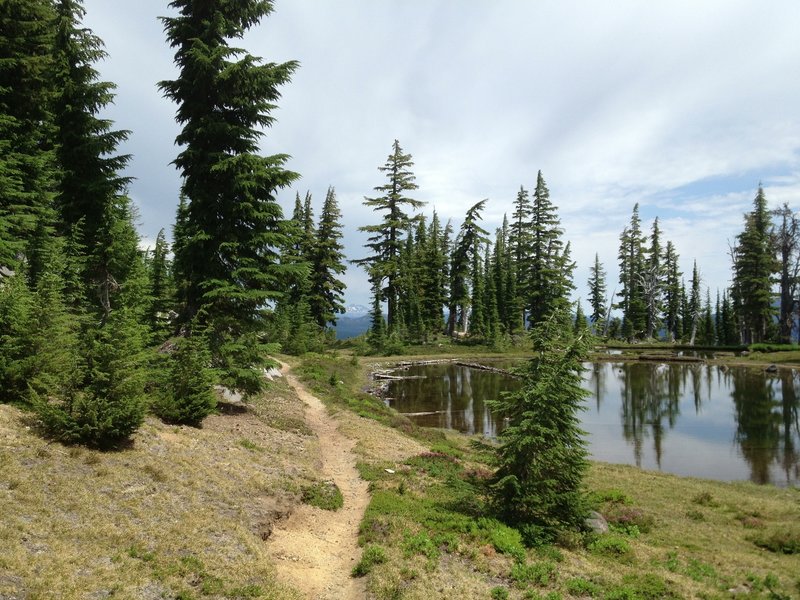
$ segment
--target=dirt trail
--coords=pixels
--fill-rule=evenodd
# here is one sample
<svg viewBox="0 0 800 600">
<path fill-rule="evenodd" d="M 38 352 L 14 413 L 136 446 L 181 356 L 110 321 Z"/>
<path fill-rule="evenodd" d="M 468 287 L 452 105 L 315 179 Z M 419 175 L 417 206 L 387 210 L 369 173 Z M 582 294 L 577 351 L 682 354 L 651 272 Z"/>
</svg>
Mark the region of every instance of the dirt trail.
<svg viewBox="0 0 800 600">
<path fill-rule="evenodd" d="M 366 481 L 361 480 L 355 467 L 356 459 L 351 451 L 355 442 L 339 432 L 337 421 L 329 415 L 321 401 L 310 393 L 290 372 L 288 365 L 283 364 L 282 369 L 289 383 L 306 405 L 306 420 L 319 439 L 322 462 L 321 472 L 325 479 L 334 481 L 344 496 L 344 506 L 337 511 L 326 511 L 302 504 L 286 520 L 276 524 L 268 544 L 269 551 L 275 560 L 279 579 L 295 587 L 312 600 L 361 600 L 367 596 L 363 580 L 350 578 L 350 572 L 362 555 L 357 543 L 358 528 L 369 500 Z"/>
</svg>

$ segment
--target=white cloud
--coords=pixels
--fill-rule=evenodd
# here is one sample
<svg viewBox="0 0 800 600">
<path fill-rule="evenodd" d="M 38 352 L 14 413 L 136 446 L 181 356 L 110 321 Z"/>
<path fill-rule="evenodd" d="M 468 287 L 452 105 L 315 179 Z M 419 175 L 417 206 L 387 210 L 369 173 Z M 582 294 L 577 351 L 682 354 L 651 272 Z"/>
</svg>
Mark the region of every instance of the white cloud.
<svg viewBox="0 0 800 600">
<path fill-rule="evenodd" d="M 728 279 L 727 241 L 736 234 L 761 177 L 771 204 L 800 205 L 800 79 L 794 75 L 800 56 L 796 35 L 800 4 L 793 1 L 718 0 L 657 3 L 628 0 L 613 3 L 497 0 L 490 3 L 456 1 L 279 0 L 275 12 L 238 44 L 269 61 L 300 60 L 301 66 L 283 92 L 274 126 L 264 138 L 264 152 L 287 152 L 293 156 L 289 166 L 304 177 L 281 197 L 283 205 L 291 209 L 295 190 L 311 190 L 320 205 L 328 184 L 335 186 L 344 217 L 348 256 L 361 257 L 364 238 L 355 228 L 376 218 L 360 202 L 384 181 L 377 169 L 385 160 L 395 137 L 415 159 L 420 199 L 428 201 L 427 214 L 435 206 L 443 220 L 460 221 L 466 208 L 487 196 L 486 229 L 493 230 L 510 207 L 520 184 L 533 189 L 537 170 L 542 169 L 579 265 L 576 280 L 581 295 L 595 251 L 615 279 L 617 237 L 638 201 L 646 224 L 661 213 L 665 237 L 674 241 L 689 270 L 694 256 L 713 290 Z M 172 56 L 156 16 L 167 12 L 161 0 L 126 1 L 86 0 L 87 25 L 106 41 L 111 57 L 99 66 L 105 78 L 119 83 L 117 105 L 108 110 L 119 126 L 134 130 L 125 150 L 134 154 L 132 193 L 140 204 L 145 236 L 173 222 L 179 179 L 168 163 L 176 156 L 174 106 L 160 96 L 154 83 L 173 76 Z M 361 271 L 348 272 L 348 300 L 366 304 L 369 291 Z"/>
</svg>

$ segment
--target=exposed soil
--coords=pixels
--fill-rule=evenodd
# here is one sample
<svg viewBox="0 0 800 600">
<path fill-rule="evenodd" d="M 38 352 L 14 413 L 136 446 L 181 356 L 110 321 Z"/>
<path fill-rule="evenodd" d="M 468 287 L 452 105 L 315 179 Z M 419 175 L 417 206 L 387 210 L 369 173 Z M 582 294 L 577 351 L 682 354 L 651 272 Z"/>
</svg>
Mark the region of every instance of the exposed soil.
<svg viewBox="0 0 800 600">
<path fill-rule="evenodd" d="M 274 560 L 280 580 L 294 587 L 312 600 L 354 600 L 366 597 L 366 589 L 363 580 L 351 578 L 350 572 L 360 558 L 361 551 L 357 544 L 358 527 L 369 501 L 367 482 L 361 480 L 355 466 L 356 458 L 352 451 L 355 443 L 339 431 L 337 422 L 326 410 L 322 402 L 308 391 L 289 371 L 288 365 L 283 364 L 283 370 L 289 383 L 306 405 L 306 421 L 318 438 L 322 465 L 320 471 L 324 478 L 335 482 L 344 497 L 344 506 L 337 511 L 326 511 L 307 505 L 300 505 L 286 520 L 276 523 L 268 542 L 268 551 Z"/>
</svg>

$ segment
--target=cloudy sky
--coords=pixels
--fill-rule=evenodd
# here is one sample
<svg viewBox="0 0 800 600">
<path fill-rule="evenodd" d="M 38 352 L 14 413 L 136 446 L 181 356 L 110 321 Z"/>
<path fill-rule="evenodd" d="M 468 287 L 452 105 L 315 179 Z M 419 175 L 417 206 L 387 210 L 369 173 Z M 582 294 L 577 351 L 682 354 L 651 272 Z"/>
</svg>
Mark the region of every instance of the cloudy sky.
<svg viewBox="0 0 800 600">
<path fill-rule="evenodd" d="M 458 227 L 468 206 L 488 197 L 484 226 L 492 231 L 509 212 L 518 187 L 534 188 L 538 169 L 542 170 L 578 264 L 575 295 L 586 298 L 586 279 L 596 251 L 609 273 L 609 292 L 616 285 L 618 236 L 638 201 L 645 228 L 659 215 L 664 237 L 676 243 L 688 279 L 695 258 L 712 294 L 729 283 L 728 243 L 738 231 L 761 181 L 773 207 L 785 203 L 800 210 L 800 3 L 795 0 L 692 0 L 603 2 L 560 0 L 276 0 L 274 13 L 236 44 L 272 63 L 296 59 L 302 64 L 283 92 L 276 123 L 262 140 L 263 153 L 290 153 L 289 167 L 303 176 L 294 187 L 280 193 L 284 210 L 290 213 L 296 192 L 312 191 L 317 215 L 328 186 L 334 185 L 343 214 L 347 257 L 363 257 L 365 236 L 356 229 L 379 218 L 361 203 L 383 179 L 377 168 L 385 162 L 395 138 L 414 159 L 420 199 Z M 158 16 L 171 14 L 165 0 L 85 0 L 86 25 L 104 40 L 110 57 L 98 66 L 103 78 L 118 84 L 116 103 L 106 113 L 122 128 L 133 131 L 122 151 L 132 153 L 130 193 L 140 210 L 140 230 L 145 241 L 173 223 L 180 182 L 171 162 L 175 156 L 175 106 L 160 96 L 155 84 L 176 74 Z M 346 276 L 348 302 L 367 304 L 369 290 L 361 270 L 351 266 Z"/>
</svg>

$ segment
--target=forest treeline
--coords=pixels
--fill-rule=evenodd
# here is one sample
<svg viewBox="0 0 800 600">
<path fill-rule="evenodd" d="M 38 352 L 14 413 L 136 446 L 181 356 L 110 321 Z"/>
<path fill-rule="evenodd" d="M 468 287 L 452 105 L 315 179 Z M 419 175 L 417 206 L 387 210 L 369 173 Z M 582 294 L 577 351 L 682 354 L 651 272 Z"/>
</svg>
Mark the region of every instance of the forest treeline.
<svg viewBox="0 0 800 600">
<path fill-rule="evenodd" d="M 31 407 L 48 433 L 59 439 L 107 447 L 125 439 L 140 425 L 148 409 L 170 422 L 197 424 L 215 408 L 215 383 L 251 395 L 262 388 L 270 350 L 299 354 L 325 348 L 344 305 L 342 218 L 334 187 L 327 189 L 316 219 L 312 194 L 297 195 L 292 216 L 284 217 L 277 196 L 299 177 L 286 167 L 287 155 L 260 156 L 258 142 L 275 119 L 270 115 L 298 63 L 265 63 L 231 44 L 271 12 L 271 2 L 171 2 L 176 16 L 162 18 L 167 43 L 174 53 L 177 77 L 157 84 L 166 99 L 175 103 L 179 151 L 174 161 L 182 182 L 170 246 L 164 225 L 153 248 L 142 252 L 124 170 L 132 158 L 118 151 L 130 134 L 99 115 L 114 98 L 114 83 L 102 81 L 94 65 L 105 56 L 102 41 L 81 23 L 85 12 L 79 0 L 7 0 L 0 4 L 0 241 L 0 399 Z M 788 206 L 770 213 L 761 188 L 732 247 L 733 285 L 712 297 L 696 264 L 691 275 L 680 272 L 677 248 L 663 238 L 657 218 L 645 234 L 636 206 L 620 237 L 618 293 L 609 295 L 605 268 L 596 258 L 588 283 L 588 313 L 570 300 L 577 292 L 570 246 L 541 171 L 530 189 L 521 186 L 501 227 L 491 233 L 481 221 L 487 199 L 470 206 L 459 225 L 423 214 L 410 155 L 395 141 L 384 164 L 378 167 L 384 179 L 363 202 L 376 219 L 361 229 L 369 236 L 363 255 L 351 261 L 366 270 L 373 293 L 371 329 L 357 350 L 387 353 L 440 338 L 464 338 L 501 349 L 522 341 L 526 332 L 557 314 L 568 314 L 577 330 L 589 329 L 601 337 L 640 340 L 656 338 L 709 345 L 791 340 L 797 304 L 798 223 Z"/>
</svg>

